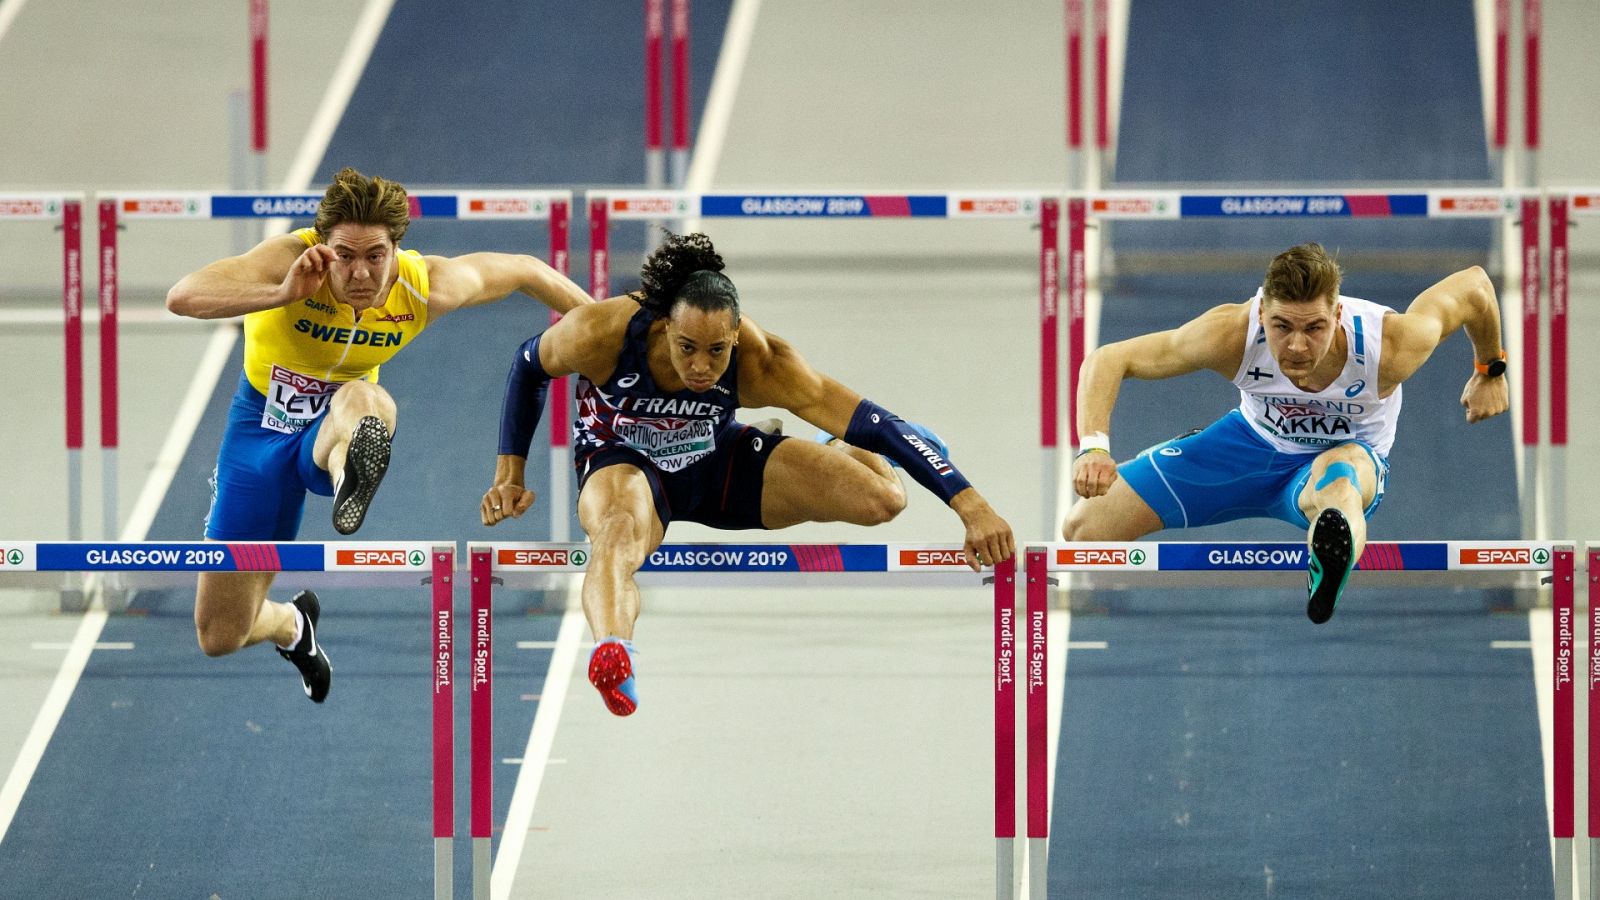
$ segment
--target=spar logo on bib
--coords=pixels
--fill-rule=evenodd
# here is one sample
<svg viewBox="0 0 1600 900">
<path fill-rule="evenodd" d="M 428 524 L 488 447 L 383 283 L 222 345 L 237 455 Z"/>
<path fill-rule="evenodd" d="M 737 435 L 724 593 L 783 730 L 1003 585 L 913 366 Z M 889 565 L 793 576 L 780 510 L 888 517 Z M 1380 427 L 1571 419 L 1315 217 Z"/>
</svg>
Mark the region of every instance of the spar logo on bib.
<svg viewBox="0 0 1600 900">
<path fill-rule="evenodd" d="M 271 369 L 261 424 L 264 428 L 286 434 L 298 433 L 326 412 L 341 383 L 324 381 L 301 374 L 274 364 Z"/>
</svg>

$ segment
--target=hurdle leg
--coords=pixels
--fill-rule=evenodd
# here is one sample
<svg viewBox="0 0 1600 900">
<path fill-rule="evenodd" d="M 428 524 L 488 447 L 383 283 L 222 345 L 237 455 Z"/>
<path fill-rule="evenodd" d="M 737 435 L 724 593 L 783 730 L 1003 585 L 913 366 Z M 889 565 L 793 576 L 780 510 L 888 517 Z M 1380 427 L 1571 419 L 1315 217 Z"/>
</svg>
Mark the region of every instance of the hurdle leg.
<svg viewBox="0 0 1600 900">
<path fill-rule="evenodd" d="M 453 895 L 454 775 L 453 643 L 454 636 L 453 592 L 454 546 L 445 545 L 433 548 L 432 607 L 429 623 L 433 652 L 430 662 L 432 688 L 433 724 L 432 730 L 433 764 L 434 885 L 434 900 L 451 900 Z"/>
<path fill-rule="evenodd" d="M 489 900 L 492 863 L 493 777 L 492 734 L 492 600 L 491 548 L 474 544 L 470 549 L 472 654 L 471 659 L 471 724 L 469 749 L 471 781 L 472 895 L 475 900 Z"/>
<path fill-rule="evenodd" d="M 993 584 L 994 693 L 994 794 L 996 849 L 996 900 L 1014 900 L 1016 888 L 1016 784 L 1015 647 L 1015 558 L 995 565 L 994 575 L 984 581 Z"/>
<path fill-rule="evenodd" d="M 1574 765 L 1574 690 L 1576 627 L 1574 603 L 1573 553 L 1571 548 L 1557 546 L 1553 555 L 1552 612 L 1553 762 L 1553 794 L 1552 827 L 1554 896 L 1562 900 L 1574 896 L 1574 811 L 1575 788 Z"/>
<path fill-rule="evenodd" d="M 1028 896 L 1034 900 L 1044 900 L 1047 896 L 1049 814 L 1048 715 L 1048 615 L 1049 579 L 1047 569 L 1047 552 L 1041 548 L 1029 548 L 1026 553 L 1027 690 L 1026 695 L 1027 820 Z"/>
</svg>

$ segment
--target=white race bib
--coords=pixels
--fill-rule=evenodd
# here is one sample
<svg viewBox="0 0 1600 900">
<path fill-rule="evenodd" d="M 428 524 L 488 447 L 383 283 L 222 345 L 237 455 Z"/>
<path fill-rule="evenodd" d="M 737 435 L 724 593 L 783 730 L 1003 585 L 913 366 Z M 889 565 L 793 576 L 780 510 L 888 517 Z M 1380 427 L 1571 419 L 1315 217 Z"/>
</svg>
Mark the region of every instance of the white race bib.
<svg viewBox="0 0 1600 900">
<path fill-rule="evenodd" d="M 634 418 L 618 415 L 614 422 L 614 430 L 625 445 L 645 455 L 663 472 L 676 472 L 711 454 L 715 448 L 715 421 L 708 419 L 659 418 Z"/>
<path fill-rule="evenodd" d="M 313 378 L 272 364 L 261 425 L 265 428 L 287 434 L 299 433 L 326 412 L 335 393 L 342 384 Z"/>
</svg>

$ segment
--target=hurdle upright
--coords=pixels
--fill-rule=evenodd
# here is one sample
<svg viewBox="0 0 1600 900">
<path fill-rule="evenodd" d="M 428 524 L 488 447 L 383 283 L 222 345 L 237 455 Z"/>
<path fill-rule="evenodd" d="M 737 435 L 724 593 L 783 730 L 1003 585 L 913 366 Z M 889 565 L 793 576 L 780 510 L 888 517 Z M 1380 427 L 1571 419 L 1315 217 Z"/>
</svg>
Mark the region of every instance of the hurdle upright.
<svg viewBox="0 0 1600 900">
<path fill-rule="evenodd" d="M 85 197 L 81 193 L 9 192 L 0 194 L 0 221 L 49 222 L 62 233 L 62 306 L 63 310 L 65 447 L 67 460 L 67 536 L 70 541 L 82 539 L 82 452 L 84 437 L 82 330 L 83 310 L 82 207 Z M 64 613 L 81 611 L 86 607 L 84 589 L 71 572 L 67 574 L 60 595 L 60 608 Z"/>
<path fill-rule="evenodd" d="M 1015 623 L 1016 559 L 1009 560 L 982 577 L 968 569 L 962 546 L 943 544 L 799 544 L 775 543 L 704 544 L 662 544 L 640 569 L 641 576 L 656 583 L 705 583 L 706 577 L 725 576 L 792 578 L 800 574 L 821 576 L 834 584 L 908 577 L 948 584 L 974 583 L 978 579 L 992 585 L 994 733 L 994 791 L 997 900 L 1012 900 L 1015 887 L 1016 788 L 1015 777 L 1015 714 L 1018 650 Z M 531 543 L 469 543 L 471 649 L 471 824 L 473 848 L 473 895 L 476 900 L 508 896 L 521 846 L 509 828 L 500 850 L 502 865 L 494 867 L 490 851 L 492 820 L 493 591 L 496 584 L 547 588 L 585 573 L 591 550 L 588 544 L 559 542 Z"/>
<path fill-rule="evenodd" d="M 1555 654 L 1550 679 L 1555 691 L 1555 755 L 1552 833 L 1556 897 L 1572 897 L 1573 810 L 1575 778 L 1573 763 L 1573 678 L 1575 621 L 1572 607 L 1574 562 L 1571 542 L 1474 540 L 1369 542 L 1356 565 L 1353 583 L 1369 579 L 1440 586 L 1515 586 L 1540 573 L 1550 573 L 1553 584 Z M 1308 552 L 1304 542 L 1073 542 L 1026 546 L 1030 636 L 1036 608 L 1043 617 L 1050 572 L 1100 572 L 1096 585 L 1118 583 L 1160 588 L 1163 578 L 1187 578 L 1182 586 L 1231 583 L 1230 577 L 1249 576 L 1250 583 L 1303 582 Z M 1047 705 L 1027 705 L 1028 807 L 1031 898 L 1046 898 L 1045 861 L 1031 854 L 1042 853 L 1047 844 L 1050 795 L 1048 777 L 1034 775 L 1036 759 L 1042 770 L 1048 752 Z M 1600 834 L 1600 805 L 1591 789 L 1591 834 Z M 1047 629 L 1039 634 L 1041 658 L 1048 658 Z M 1591 617 L 1596 638 L 1600 642 L 1600 614 Z M 1600 688 L 1590 695 L 1591 708 L 1600 705 Z M 1591 577 L 1591 597 L 1600 598 L 1600 588 Z M 1590 548 L 1591 560 L 1600 559 L 1600 544 Z M 1589 753 L 1597 753 L 1592 738 Z"/>
<path fill-rule="evenodd" d="M 585 196 L 590 228 L 590 292 L 598 299 L 611 295 L 608 263 L 610 223 L 615 220 L 651 220 L 695 218 L 829 219 L 1018 219 L 1035 221 L 1039 227 L 1038 292 L 1040 338 L 1039 427 L 1043 492 L 1041 518 L 1046 534 L 1056 531 L 1054 506 L 1057 493 L 1060 393 L 1058 374 L 1060 199 L 1051 192 L 971 189 L 935 193 L 885 189 L 848 192 L 794 189 L 742 193 L 705 193 L 606 189 L 589 191 Z"/>
</svg>

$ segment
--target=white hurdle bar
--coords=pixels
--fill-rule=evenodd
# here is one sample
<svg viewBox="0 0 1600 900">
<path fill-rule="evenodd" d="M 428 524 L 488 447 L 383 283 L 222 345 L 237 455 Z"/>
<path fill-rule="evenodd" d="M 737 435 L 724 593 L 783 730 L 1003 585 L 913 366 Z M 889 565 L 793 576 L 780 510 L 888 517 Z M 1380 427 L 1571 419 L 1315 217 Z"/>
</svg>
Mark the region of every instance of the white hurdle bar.
<svg viewBox="0 0 1600 900">
<path fill-rule="evenodd" d="M 118 408 L 116 321 L 118 290 L 117 237 L 119 223 L 125 220 L 188 221 L 218 219 L 313 218 L 323 195 L 314 193 L 274 193 L 231 191 L 105 191 L 97 195 L 100 232 L 101 361 L 102 449 L 106 475 L 104 497 L 105 537 L 112 540 L 117 535 L 118 521 L 115 485 Z M 474 190 L 418 190 L 409 192 L 411 218 L 548 221 L 550 267 L 568 275 L 572 193 L 568 190 L 510 188 Z M 565 535 L 569 529 L 571 453 L 566 432 L 571 415 L 564 378 L 552 390 L 549 409 L 552 432 L 550 502 L 552 534 Z"/>
<path fill-rule="evenodd" d="M 1060 252 L 1060 199 L 1052 192 L 971 189 L 942 192 L 908 192 L 904 190 L 783 190 L 731 193 L 695 193 L 683 191 L 609 189 L 589 191 L 585 196 L 590 228 L 590 293 L 598 300 L 610 295 L 609 258 L 610 223 L 615 220 L 656 220 L 693 218 L 834 219 L 1015 219 L 1036 221 L 1040 230 L 1039 260 L 1040 382 L 1039 428 L 1044 482 L 1042 520 L 1043 533 L 1055 533 L 1059 523 L 1054 523 L 1058 465 L 1057 454 L 1061 401 L 1056 354 L 1059 334 Z"/>
<path fill-rule="evenodd" d="M 932 576 L 945 583 L 971 584 L 981 576 L 969 569 L 961 546 L 940 544 L 664 544 L 652 554 L 640 573 L 641 584 L 668 583 L 679 576 L 703 585 L 709 575 L 791 580 L 797 576 L 824 577 L 829 584 L 853 583 L 852 575 L 880 583 L 885 576 L 913 576 L 923 583 Z M 585 573 L 591 550 L 587 543 L 469 543 L 471 650 L 471 830 L 473 846 L 473 897 L 488 898 L 493 866 L 490 849 L 493 826 L 492 661 L 492 604 L 494 583 L 544 586 Z M 996 567 L 982 582 L 993 582 L 994 778 L 997 900 L 1012 900 L 1015 889 L 1016 789 L 1015 756 L 1015 558 Z"/>
<path fill-rule="evenodd" d="M 82 359 L 83 286 L 82 245 L 82 193 L 0 192 L 0 221 L 52 222 L 62 233 L 62 304 L 63 308 L 65 441 L 67 461 L 67 536 L 69 540 L 82 540 L 82 451 L 84 439 L 84 389 Z M 76 573 L 68 573 L 61 586 L 60 609 L 64 612 L 77 612 L 86 609 L 86 594 Z"/>
<path fill-rule="evenodd" d="M 1025 548 L 1030 669 L 1027 714 L 1029 897 L 1045 899 L 1050 808 L 1045 660 L 1048 656 L 1046 617 L 1051 572 L 1115 573 L 1117 580 L 1162 587 L 1162 575 L 1184 579 L 1184 586 L 1233 583 L 1228 578 L 1245 572 L 1257 579 L 1276 574 L 1304 579 L 1308 552 L 1304 542 L 1162 542 L 1080 543 L 1029 545 Z M 1555 691 L 1554 736 L 1555 742 L 1552 832 L 1556 897 L 1571 897 L 1574 778 L 1572 681 L 1575 623 L 1572 604 L 1574 563 L 1572 542 L 1478 541 L 1368 542 L 1354 572 L 1353 581 L 1364 581 L 1368 575 L 1390 581 L 1413 573 L 1433 576 L 1429 581 L 1476 585 L 1516 583 L 1530 573 L 1551 573 L 1555 646 L 1552 681 Z M 1592 781 L 1590 800 L 1591 835 L 1600 835 L 1600 803 Z M 1600 595 L 1594 576 L 1600 545 L 1590 547 L 1591 610 Z M 1591 673 L 1590 709 L 1600 708 L 1600 692 Z M 1600 615 L 1591 615 L 1594 630 L 1592 648 L 1600 649 Z M 1591 714 L 1590 729 L 1594 732 L 1600 715 Z M 1590 739 L 1589 750 L 1592 757 L 1600 740 Z M 1589 777 L 1593 780 L 1600 768 L 1592 764 Z"/>
<path fill-rule="evenodd" d="M 311 542 L 45 542 L 0 540 L 0 584 L 27 580 L 28 573 L 117 572 L 151 584 L 172 584 L 182 575 L 203 572 L 268 572 L 327 573 L 308 581 L 320 584 L 431 584 L 432 609 L 428 626 L 433 645 L 428 664 L 432 689 L 432 749 L 435 900 L 449 900 L 453 895 L 454 776 L 454 624 L 453 591 L 456 550 L 454 542 L 375 542 L 371 541 Z"/>
</svg>

